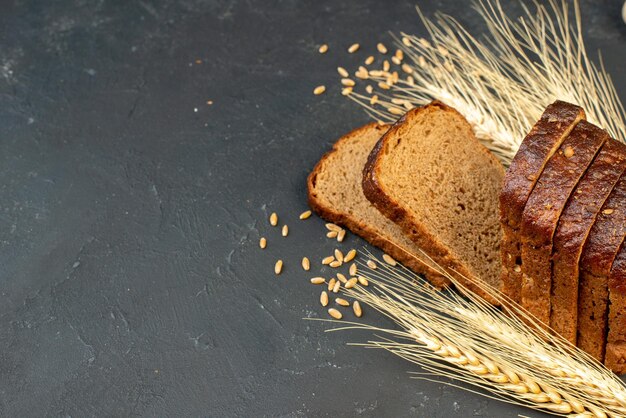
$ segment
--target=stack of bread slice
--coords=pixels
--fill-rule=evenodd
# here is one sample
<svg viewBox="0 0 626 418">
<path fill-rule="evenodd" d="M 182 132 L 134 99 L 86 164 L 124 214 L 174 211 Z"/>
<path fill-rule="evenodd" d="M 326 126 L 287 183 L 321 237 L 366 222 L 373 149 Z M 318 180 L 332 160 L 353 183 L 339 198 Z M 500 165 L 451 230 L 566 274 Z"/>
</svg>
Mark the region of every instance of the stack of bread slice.
<svg viewBox="0 0 626 418">
<path fill-rule="evenodd" d="M 502 259 L 502 291 L 528 311 L 545 327 L 562 336 L 617 372 L 626 372 L 626 321 L 621 312 L 626 303 L 625 281 L 626 275 L 626 250 L 622 247 L 626 234 L 626 146 L 610 137 L 604 130 L 586 121 L 583 110 L 577 106 L 563 102 L 556 102 L 549 106 L 522 143 L 506 174 L 500 198 L 500 216 L 503 228 Z"/>
<path fill-rule="evenodd" d="M 423 265 L 419 260 L 425 258 L 419 251 L 424 250 L 440 266 L 457 273 L 462 284 L 495 303 L 484 291 L 484 285 L 499 288 L 501 266 L 499 252 L 501 234 L 498 216 L 498 196 L 504 174 L 502 165 L 475 137 L 469 124 L 457 111 L 439 102 L 434 103 L 408 112 L 392 126 L 367 125 L 341 138 L 316 166 L 308 178 L 308 198 L 310 206 L 323 218 L 341 224 L 361 236 L 413 270 L 424 275 L 436 287 L 446 287 L 450 282 L 433 268 Z"/>
</svg>

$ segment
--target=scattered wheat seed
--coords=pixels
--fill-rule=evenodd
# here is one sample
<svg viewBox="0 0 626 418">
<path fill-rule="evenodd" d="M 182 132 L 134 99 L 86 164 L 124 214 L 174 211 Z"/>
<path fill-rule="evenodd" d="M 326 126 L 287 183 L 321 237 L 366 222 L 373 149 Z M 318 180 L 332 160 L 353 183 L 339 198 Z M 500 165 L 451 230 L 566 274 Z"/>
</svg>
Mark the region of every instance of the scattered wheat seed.
<svg viewBox="0 0 626 418">
<path fill-rule="evenodd" d="M 390 89 L 390 85 L 384 82 L 379 82 L 378 85 L 381 89 L 388 90 Z"/>
<path fill-rule="evenodd" d="M 341 93 L 343 96 L 347 96 L 352 93 L 353 89 L 352 87 L 347 87 L 342 89 Z"/>
<path fill-rule="evenodd" d="M 370 98 L 370 105 L 374 105 L 378 102 L 379 98 L 377 95 L 375 95 Z"/>
<path fill-rule="evenodd" d="M 342 228 L 339 226 L 333 223 L 326 223 L 326 225 L 325 225 L 328 230 L 333 231 L 339 232 Z"/>
<path fill-rule="evenodd" d="M 329 231 L 326 235 L 327 238 L 336 238 L 338 236 L 338 232 L 336 231 Z"/>
<path fill-rule="evenodd" d="M 279 259 L 275 264 L 274 270 L 276 275 L 278 275 L 282 272 L 283 262 L 283 261 Z"/>
<path fill-rule="evenodd" d="M 357 43 L 354 43 L 356 44 L 352 44 L 348 49 L 348 52 L 351 54 L 357 52 L 360 47 L 361 46 Z"/>
<path fill-rule="evenodd" d="M 401 61 L 404 59 L 404 54 L 402 50 L 401 49 L 397 49 L 394 56 L 397 58 Z"/>
<path fill-rule="evenodd" d="M 393 63 L 397 65 L 401 65 L 401 61 L 398 57 L 394 56 L 391 59 Z"/>
<path fill-rule="evenodd" d="M 344 274 L 340 273 L 337 273 L 337 279 L 342 283 L 346 283 L 347 281 L 347 279 Z"/>
<path fill-rule="evenodd" d="M 335 301 L 338 305 L 343 306 L 350 306 L 350 303 L 346 300 L 342 298 L 336 298 Z"/>
<path fill-rule="evenodd" d="M 350 266 L 349 271 L 349 275 L 351 276 L 355 276 L 357 273 L 357 267 L 356 263 L 354 263 Z"/>
<path fill-rule="evenodd" d="M 320 304 L 324 307 L 326 307 L 328 305 L 329 299 L 328 294 L 326 291 L 322 291 L 320 295 Z"/>
<path fill-rule="evenodd" d="M 365 89 L 368 94 L 371 94 L 373 91 L 373 87 L 371 85 L 367 85 Z"/>
<path fill-rule="evenodd" d="M 407 84 L 411 85 L 409 86 L 413 86 L 415 85 L 414 78 L 412 76 L 408 76 L 406 82 L 407 80 Z"/>
<path fill-rule="evenodd" d="M 357 250 L 353 249 L 349 251 L 348 252 L 344 257 L 343 262 L 346 263 L 347 263 L 353 260 L 356 256 L 356 251 Z"/>
<path fill-rule="evenodd" d="M 328 314 L 335 319 L 339 320 L 342 319 L 343 316 L 342 316 L 341 312 L 334 308 L 330 308 L 329 310 L 328 308 Z"/>
<path fill-rule="evenodd" d="M 398 115 L 403 115 L 405 112 L 403 110 L 396 107 L 395 107 L 389 106 L 391 107 L 387 107 L 387 109 L 391 114 Z"/>
<path fill-rule="evenodd" d="M 266 238 L 262 237 L 261 237 L 259 242 L 259 246 L 261 249 L 265 249 L 267 245 L 267 241 Z"/>
<path fill-rule="evenodd" d="M 344 78 L 341 80 L 341 84 L 348 87 L 352 87 L 356 85 L 356 84 L 353 79 L 348 78 Z"/>
<path fill-rule="evenodd" d="M 281 233 L 283 237 L 284 237 L 288 236 L 289 230 L 288 225 L 284 224 L 286 225 L 283 225 Z"/>
<path fill-rule="evenodd" d="M 318 50 L 319 53 L 323 54 L 327 52 L 329 48 L 327 44 L 324 44 L 320 46 Z"/>
<path fill-rule="evenodd" d="M 388 72 L 390 69 L 390 64 L 386 59 L 383 63 L 383 70 L 384 72 Z"/>
<path fill-rule="evenodd" d="M 368 281 L 365 277 L 361 276 L 358 276 L 357 279 L 360 285 L 361 284 L 363 286 L 369 286 L 369 282 Z"/>
<path fill-rule="evenodd" d="M 405 63 L 401 66 L 402 70 L 408 74 L 412 74 L 413 72 L 413 68 L 409 65 Z"/>
<path fill-rule="evenodd" d="M 369 259 L 371 260 L 367 260 L 367 266 L 371 269 L 376 269 L 377 267 L 376 263 L 373 260 Z"/>
<path fill-rule="evenodd" d="M 411 46 L 411 40 L 407 37 L 403 37 L 402 40 L 403 44 L 406 46 Z"/>
<path fill-rule="evenodd" d="M 349 76 L 349 74 L 347 70 L 345 68 L 341 67 L 337 67 L 337 71 L 341 77 L 345 78 Z"/>
<path fill-rule="evenodd" d="M 337 268 L 341 266 L 342 264 L 342 262 L 338 260 L 335 260 L 331 262 L 330 261 L 329 266 L 333 268 Z"/>
<path fill-rule="evenodd" d="M 331 278 L 328 283 L 328 291 L 332 291 L 337 281 L 335 278 Z"/>
<path fill-rule="evenodd" d="M 383 260 L 388 264 L 393 265 L 391 266 L 395 266 L 397 265 L 397 261 L 387 254 L 383 254 Z"/>
<path fill-rule="evenodd" d="M 326 91 L 326 86 L 318 86 L 313 90 L 313 95 L 314 93 L 317 97 L 318 96 Z"/>
<path fill-rule="evenodd" d="M 322 264 L 324 265 L 328 265 L 335 260 L 334 256 L 328 256 L 322 259 Z"/>
<path fill-rule="evenodd" d="M 359 69 L 359 71 L 355 72 L 355 76 L 360 79 L 365 80 L 365 79 L 369 79 L 369 74 L 367 70 L 362 67 L 360 67 L 364 69 L 363 70 Z"/>
<path fill-rule="evenodd" d="M 309 271 L 310 269 L 310 259 L 309 261 L 308 257 L 303 257 L 302 260 L 301 264 L 303 269 L 306 271 Z"/>
<path fill-rule="evenodd" d="M 380 77 L 384 75 L 385 73 L 385 72 L 378 70 L 373 70 L 369 72 L 370 75 L 374 77 Z"/>
<path fill-rule="evenodd" d="M 353 304 L 353 311 L 355 315 L 355 316 L 360 318 L 362 315 L 362 310 L 359 302 L 358 301 L 354 301 Z"/>
<path fill-rule="evenodd" d="M 278 216 L 275 212 L 271 214 L 269 220 L 271 226 L 276 226 L 278 223 Z"/>
<path fill-rule="evenodd" d="M 341 283 L 340 281 L 336 281 L 333 287 L 332 292 L 334 293 L 338 293 L 340 289 L 341 285 Z"/>
<path fill-rule="evenodd" d="M 357 284 L 358 281 L 357 278 L 350 278 L 344 285 L 345 289 L 349 289 L 353 287 Z"/>
<path fill-rule="evenodd" d="M 370 56 L 363 62 L 367 65 L 371 65 L 374 61 L 375 60 L 374 56 Z"/>
<path fill-rule="evenodd" d="M 384 54 L 386 54 L 388 51 L 384 44 L 380 43 L 377 44 L 377 49 L 379 53 Z"/>
<path fill-rule="evenodd" d="M 299 219 L 301 220 L 305 220 L 309 218 L 310 217 L 312 213 L 311 210 L 306 210 L 308 211 L 303 212 L 299 215 Z"/>
<path fill-rule="evenodd" d="M 335 249 L 334 252 L 335 259 L 343 263 L 344 259 L 343 253 L 338 249 Z"/>
<path fill-rule="evenodd" d="M 343 242 L 344 238 L 345 238 L 346 232 L 343 228 L 342 230 L 338 232 L 337 237 L 337 241 L 339 242 Z"/>
<path fill-rule="evenodd" d="M 606 209 L 602 210 L 602 212 L 604 215 L 609 215 L 613 213 L 614 211 L 614 209 Z"/>
<path fill-rule="evenodd" d="M 325 279 L 322 277 L 314 277 L 310 279 L 311 284 L 320 285 L 325 283 Z"/>
</svg>

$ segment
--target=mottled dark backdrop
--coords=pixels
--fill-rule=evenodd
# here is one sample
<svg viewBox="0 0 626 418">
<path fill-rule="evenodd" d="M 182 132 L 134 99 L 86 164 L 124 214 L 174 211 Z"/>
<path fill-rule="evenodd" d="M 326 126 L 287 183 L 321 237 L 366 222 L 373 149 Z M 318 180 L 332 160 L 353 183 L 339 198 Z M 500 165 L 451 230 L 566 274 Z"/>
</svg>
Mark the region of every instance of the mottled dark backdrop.
<svg viewBox="0 0 626 418">
<path fill-rule="evenodd" d="M 304 253 L 316 261 L 334 246 L 323 237 L 321 219 L 297 222 L 297 214 L 305 209 L 305 175 L 336 137 L 369 120 L 361 110 L 337 93 L 335 66 L 358 62 L 343 51 L 355 41 L 372 50 L 377 40 L 389 41 L 388 30 L 423 33 L 411 1 L 171 1 L 1 0 L 0 9 L 0 416 L 402 416 L 443 417 L 456 416 L 513 417 L 528 412 L 439 384 L 409 379 L 415 367 L 387 354 L 343 345 L 347 341 L 363 341 L 368 334 L 352 332 L 325 334 L 326 324 L 301 320 L 320 315 L 316 289 L 312 289 L 296 262 Z M 626 29 L 619 17 L 620 1 L 582 1 L 589 49 L 603 48 L 606 65 L 626 99 Z M 426 13 L 439 9 L 453 14 L 478 31 L 481 25 L 464 1 L 419 1 Z M 268 227 L 265 217 L 275 209 L 292 228 L 288 239 Z M 286 260 L 284 275 L 273 276 L 273 263 L 278 256 Z M 310 93 L 317 84 L 334 86 L 319 98 Z M 268 236 L 269 248 L 261 253 L 256 244 L 260 234 Z M 325 41 L 331 46 L 328 54 L 320 57 L 315 47 Z M 361 246 L 363 242 L 350 236 L 344 247 Z M 369 311 L 365 318 L 384 324 Z"/>
</svg>

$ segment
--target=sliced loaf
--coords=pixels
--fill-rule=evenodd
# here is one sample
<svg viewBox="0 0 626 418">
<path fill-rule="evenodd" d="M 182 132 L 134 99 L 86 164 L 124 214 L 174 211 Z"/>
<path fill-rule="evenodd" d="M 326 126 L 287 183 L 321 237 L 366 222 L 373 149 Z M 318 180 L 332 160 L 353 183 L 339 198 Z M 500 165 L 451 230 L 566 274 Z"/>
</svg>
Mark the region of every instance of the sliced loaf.
<svg viewBox="0 0 626 418">
<path fill-rule="evenodd" d="M 460 274 L 462 284 L 494 303 L 474 281 L 478 280 L 499 289 L 501 265 L 499 251 L 501 233 L 498 217 L 498 195 L 504 174 L 503 167 L 493 155 L 477 141 L 469 124 L 457 111 L 439 102 L 434 102 L 426 106 L 409 111 L 380 139 L 370 154 L 363 173 L 363 189 L 366 197 L 387 217 L 400 225 L 405 233 L 443 267 Z"/>
<path fill-rule="evenodd" d="M 609 304 L 608 327 L 604 364 L 610 369 L 619 374 L 626 373 L 626 247 L 623 243 L 613 263 L 609 279 Z"/>
<path fill-rule="evenodd" d="M 506 173 L 499 199 L 500 217 L 503 233 L 501 248 L 502 268 L 502 292 L 516 302 L 520 302 L 522 276 L 521 271 L 521 252 L 519 230 L 523 211 L 527 201 L 537 181 L 547 162 L 578 122 L 586 117 L 583 110 L 579 107 L 562 101 L 557 101 L 547 107 L 539 120 L 533 127 L 521 144 L 518 151 Z"/>
<path fill-rule="evenodd" d="M 604 143 L 609 138 L 605 131 L 585 121 L 579 122 L 545 166 L 524 208 L 520 230 L 522 269 L 521 305 L 540 322 L 542 327 L 547 329 L 550 322 L 551 260 L 554 233 L 560 216 L 570 195 L 580 179 L 585 172 Z"/>
<path fill-rule="evenodd" d="M 610 138 L 604 145 L 589 168 L 579 182 L 569 199 L 560 217 L 553 241 L 550 328 L 575 345 L 577 332 L 579 260 L 587 237 L 602 205 L 626 168 L 626 145 Z"/>
<path fill-rule="evenodd" d="M 609 276 L 614 261 L 626 234 L 626 173 L 624 173 L 609 195 L 601 209 L 585 243 L 581 257 L 580 266 L 578 308 L 578 327 L 577 346 L 601 362 L 604 358 L 607 321 L 608 284 Z"/>
<path fill-rule="evenodd" d="M 433 285 L 440 288 L 448 285 L 449 281 L 438 273 L 419 262 L 411 253 L 418 254 L 418 248 L 403 233 L 400 227 L 382 215 L 365 197 L 361 186 L 362 170 L 369 154 L 378 139 L 386 132 L 389 127 L 371 123 L 348 133 L 335 143 L 331 151 L 322 157 L 308 178 L 308 200 L 310 207 L 326 220 L 342 225 L 384 251 L 417 273 L 424 274 Z"/>
</svg>

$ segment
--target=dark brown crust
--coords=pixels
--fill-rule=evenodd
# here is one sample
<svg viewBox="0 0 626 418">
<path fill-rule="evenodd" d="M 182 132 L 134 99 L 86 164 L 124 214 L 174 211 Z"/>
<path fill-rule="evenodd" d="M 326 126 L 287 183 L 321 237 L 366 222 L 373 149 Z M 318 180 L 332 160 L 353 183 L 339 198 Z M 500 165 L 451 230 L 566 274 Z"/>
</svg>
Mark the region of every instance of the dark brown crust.
<svg viewBox="0 0 626 418">
<path fill-rule="evenodd" d="M 608 329 L 604 364 L 616 373 L 621 374 L 626 373 L 626 247 L 623 242 L 620 250 L 614 261 L 612 266 L 608 284 L 609 288 L 609 302 Z"/>
<path fill-rule="evenodd" d="M 550 326 L 553 331 L 575 345 L 576 343 L 577 329 L 579 261 L 585 241 L 602 205 L 626 168 L 626 145 L 615 140 L 609 139 L 602 148 L 589 168 L 581 179 L 569 199 L 560 217 L 553 241 Z"/>
<path fill-rule="evenodd" d="M 373 245 L 378 247 L 408 268 L 417 273 L 426 277 L 432 285 L 440 289 L 449 287 L 450 281 L 439 273 L 421 262 L 409 253 L 379 235 L 375 228 L 357 220 L 345 213 L 339 212 L 335 208 L 326 206 L 317 198 L 315 190 L 315 183 L 317 175 L 324 166 L 328 158 L 341 147 L 344 142 L 356 137 L 363 135 L 366 130 L 375 129 L 382 135 L 389 129 L 389 125 L 380 125 L 374 122 L 356 129 L 345 135 L 334 144 L 332 149 L 323 155 L 307 178 L 307 184 L 308 204 L 319 216 L 331 222 L 344 226 Z"/>
<path fill-rule="evenodd" d="M 561 214 L 572 192 L 602 146 L 609 137 L 605 131 L 586 121 L 579 122 L 545 166 L 525 206 L 520 227 L 522 264 L 522 272 L 521 305 L 540 322 L 542 327 L 547 329 L 550 322 L 551 260 L 554 234 Z M 572 151 L 573 155 L 568 155 L 567 151 Z"/>
<path fill-rule="evenodd" d="M 557 101 L 547 107 L 541 117 L 522 142 L 505 175 L 503 186 L 500 196 L 500 216 L 503 233 L 503 239 L 501 244 L 502 270 L 502 292 L 516 302 L 520 302 L 522 276 L 520 263 L 521 253 L 519 230 L 523 211 L 527 201 L 546 163 L 561 143 L 579 121 L 585 118 L 583 109 L 575 105 L 560 101 Z"/>
<path fill-rule="evenodd" d="M 408 119 L 413 118 L 422 113 L 436 108 L 457 114 L 464 120 L 458 111 L 438 101 L 434 101 L 425 106 L 411 110 L 399 119 L 376 144 L 369 156 L 363 171 L 363 191 L 368 200 L 386 216 L 402 227 L 406 234 L 436 262 L 459 280 L 461 284 L 495 305 L 499 304 L 494 298 L 489 295 L 474 282 L 475 278 L 462 262 L 451 254 L 448 248 L 441 243 L 437 237 L 416 220 L 395 200 L 384 191 L 378 180 L 379 158 L 385 151 L 385 147 L 389 140 Z M 492 153 L 482 146 L 478 146 L 477 151 L 482 152 L 496 165 L 503 170 L 502 166 Z"/>
<path fill-rule="evenodd" d="M 578 315 L 578 327 L 577 346 L 599 360 L 603 361 L 606 334 L 608 279 L 611 268 L 626 234 L 626 177 L 624 172 L 603 205 L 585 243 L 579 265 L 582 280 L 579 284 Z M 598 289 L 593 294 L 585 288 L 591 288 Z M 605 213 L 608 208 L 613 213 Z"/>
</svg>

